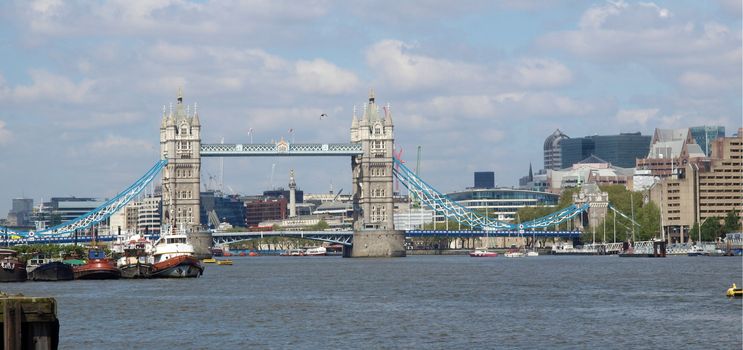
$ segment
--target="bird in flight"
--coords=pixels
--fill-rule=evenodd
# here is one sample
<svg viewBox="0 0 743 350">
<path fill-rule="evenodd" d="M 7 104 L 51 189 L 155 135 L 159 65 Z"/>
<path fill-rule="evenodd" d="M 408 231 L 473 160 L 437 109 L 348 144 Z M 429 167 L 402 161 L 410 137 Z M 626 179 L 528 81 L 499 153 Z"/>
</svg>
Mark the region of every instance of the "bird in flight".
<svg viewBox="0 0 743 350">
<path fill-rule="evenodd" d="M 320 115 L 320 118 L 321 120 L 326 118 L 328 117 L 327 114 L 324 113 Z"/>
</svg>

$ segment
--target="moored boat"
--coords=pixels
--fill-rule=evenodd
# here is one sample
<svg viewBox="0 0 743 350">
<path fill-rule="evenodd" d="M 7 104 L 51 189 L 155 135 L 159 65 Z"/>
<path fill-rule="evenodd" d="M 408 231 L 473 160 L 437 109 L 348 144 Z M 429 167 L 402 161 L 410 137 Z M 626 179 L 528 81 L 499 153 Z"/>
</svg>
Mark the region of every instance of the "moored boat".
<svg viewBox="0 0 743 350">
<path fill-rule="evenodd" d="M 117 267 L 120 269 L 122 278 L 148 278 L 151 276 L 153 268 L 152 247 L 152 242 L 142 238 L 136 240 L 132 240 L 123 247 L 124 254 L 117 262 Z"/>
<path fill-rule="evenodd" d="M 0 249 L 0 282 L 22 282 L 27 280 L 27 275 L 26 264 L 21 261 L 18 256 L 16 251 L 9 249 Z"/>
<path fill-rule="evenodd" d="M 221 260 L 217 260 L 217 265 L 233 265 L 233 261 L 229 259 L 225 259 Z"/>
<path fill-rule="evenodd" d="M 469 255 L 471 257 L 495 257 L 499 256 L 497 252 L 489 251 L 486 249 L 477 249 L 477 250 L 470 252 Z"/>
<path fill-rule="evenodd" d="M 27 270 L 28 280 L 35 281 L 55 281 L 74 280 L 74 273 L 73 268 L 71 265 L 63 263 L 62 261 L 49 258 L 49 257 L 38 255 L 30 259 L 27 264 Z"/>
<path fill-rule="evenodd" d="M 203 263 L 217 263 L 217 260 L 214 258 L 207 258 L 202 260 Z"/>
<path fill-rule="evenodd" d="M 510 250 L 504 254 L 505 257 L 510 258 L 524 257 L 526 255 L 522 252 L 517 250 Z"/>
<path fill-rule="evenodd" d="M 75 266 L 73 269 L 75 279 L 90 280 L 117 279 L 121 277 L 121 272 L 111 260 L 107 258 L 104 251 L 99 248 L 93 247 L 88 250 L 88 261 L 83 265 Z"/>
<path fill-rule="evenodd" d="M 304 254 L 307 256 L 326 256 L 327 254 L 327 249 L 324 247 L 312 247 L 314 248 L 309 248 L 305 250 Z"/>
<path fill-rule="evenodd" d="M 198 277 L 203 273 L 204 268 L 200 261 L 194 255 L 194 248 L 189 242 L 186 234 L 167 234 L 160 237 L 155 244 L 153 253 L 154 261 L 152 268 L 152 277 L 159 278 L 184 278 L 189 277 L 193 278 Z"/>
</svg>

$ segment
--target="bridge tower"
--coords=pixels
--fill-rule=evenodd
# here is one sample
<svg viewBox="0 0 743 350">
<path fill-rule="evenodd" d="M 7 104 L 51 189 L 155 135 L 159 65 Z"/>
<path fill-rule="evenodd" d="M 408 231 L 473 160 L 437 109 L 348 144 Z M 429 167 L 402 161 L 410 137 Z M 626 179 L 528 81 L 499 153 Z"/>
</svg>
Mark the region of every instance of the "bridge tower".
<svg viewBox="0 0 743 350">
<path fill-rule="evenodd" d="M 375 101 L 374 91 L 370 90 L 368 103 L 364 105 L 363 115 L 359 121 L 354 110 L 351 131 L 351 143 L 361 143 L 362 155 L 352 157 L 352 193 L 354 212 L 354 242 L 350 257 L 360 257 L 405 256 L 404 241 L 404 232 L 394 230 L 393 217 L 393 167 L 394 129 L 391 112 L 388 105 L 381 113 Z"/>
<path fill-rule="evenodd" d="M 175 106 L 171 103 L 169 111 L 164 108 L 160 130 L 161 157 L 168 160 L 168 164 L 162 172 L 162 193 L 163 223 L 171 225 L 171 229 L 182 228 L 195 232 L 200 226 L 200 167 L 201 127 L 196 104 L 192 108 L 183 104 L 183 90 L 179 89 Z"/>
</svg>

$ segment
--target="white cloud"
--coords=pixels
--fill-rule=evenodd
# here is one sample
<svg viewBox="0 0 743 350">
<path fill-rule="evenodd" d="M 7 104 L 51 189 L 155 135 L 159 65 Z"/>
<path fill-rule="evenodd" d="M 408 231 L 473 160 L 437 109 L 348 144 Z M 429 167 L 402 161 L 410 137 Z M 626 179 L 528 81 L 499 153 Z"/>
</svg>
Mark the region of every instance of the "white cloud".
<svg viewBox="0 0 743 350">
<path fill-rule="evenodd" d="M 39 69 L 34 69 L 29 72 L 32 81 L 30 85 L 19 85 L 14 87 L 10 87 L 0 90 L 0 98 L 4 97 L 13 101 L 18 102 L 52 101 L 70 103 L 81 103 L 86 101 L 92 93 L 95 82 L 89 79 L 84 79 L 78 83 L 74 82 L 67 77 Z"/>
<path fill-rule="evenodd" d="M 0 120 L 0 144 L 5 144 L 11 141 L 13 136 L 11 132 L 11 131 L 6 128 L 6 124 L 4 121 Z"/>
<path fill-rule="evenodd" d="M 89 143 L 85 149 L 91 153 L 102 155 L 110 155 L 114 154 L 119 155 L 135 156 L 139 154 L 148 154 L 155 150 L 156 141 L 153 140 L 136 139 L 118 135 L 109 135 L 104 138 Z"/>
<path fill-rule="evenodd" d="M 573 76 L 571 71 L 563 64 L 557 61 L 550 59 L 545 59 L 527 58 L 520 61 L 513 70 L 512 82 L 524 87 L 556 87 L 563 86 L 572 82 Z"/>
<path fill-rule="evenodd" d="M 331 95 L 344 94 L 357 88 L 359 84 L 359 80 L 353 72 L 341 68 L 327 61 L 320 59 L 316 59 L 312 61 L 299 61 L 295 63 L 296 75 L 296 82 L 300 89 L 306 92 L 327 95 Z"/>
<path fill-rule="evenodd" d="M 400 90 L 414 90 L 436 88 L 444 88 L 448 86 L 466 84 L 481 81 L 483 77 L 487 75 L 487 71 L 482 67 L 464 62 L 454 61 L 426 56 L 412 53 L 413 46 L 398 40 L 384 40 L 376 43 L 367 49 L 365 55 L 367 64 L 376 72 L 378 77 L 390 86 Z"/>
<path fill-rule="evenodd" d="M 659 109 L 657 108 L 650 108 L 648 109 L 637 109 L 621 110 L 617 112 L 615 118 L 619 123 L 626 124 L 638 124 L 642 126 L 646 126 L 650 120 L 654 118 L 658 115 Z"/>
</svg>

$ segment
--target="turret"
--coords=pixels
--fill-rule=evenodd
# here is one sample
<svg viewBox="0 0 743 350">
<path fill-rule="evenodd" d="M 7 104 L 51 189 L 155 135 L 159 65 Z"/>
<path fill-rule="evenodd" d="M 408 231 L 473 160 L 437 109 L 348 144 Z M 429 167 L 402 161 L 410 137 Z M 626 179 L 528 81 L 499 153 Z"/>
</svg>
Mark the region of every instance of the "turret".
<svg viewBox="0 0 743 350">
<path fill-rule="evenodd" d="M 385 125 L 390 126 L 394 125 L 393 124 L 392 119 L 391 107 L 389 103 L 388 103 L 385 108 Z"/>
<path fill-rule="evenodd" d="M 194 103 L 194 114 L 192 118 L 191 125 L 194 127 L 200 127 L 200 121 L 198 113 L 198 107 L 197 103 Z"/>
</svg>

